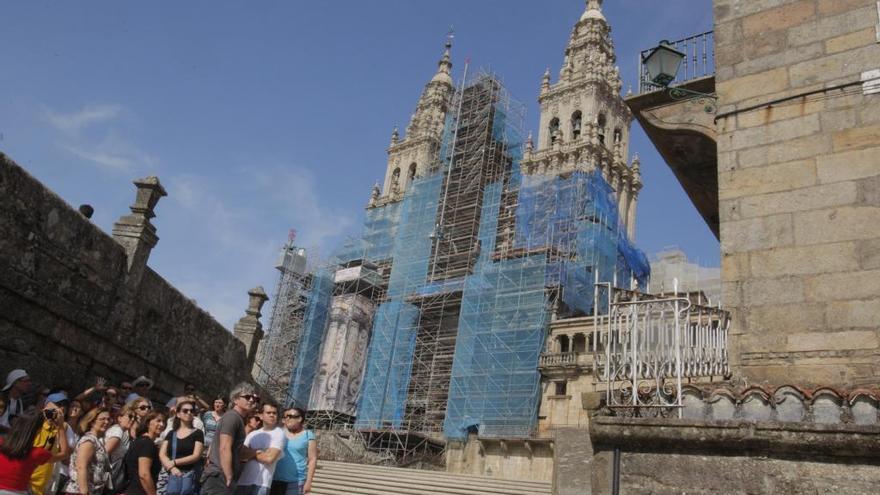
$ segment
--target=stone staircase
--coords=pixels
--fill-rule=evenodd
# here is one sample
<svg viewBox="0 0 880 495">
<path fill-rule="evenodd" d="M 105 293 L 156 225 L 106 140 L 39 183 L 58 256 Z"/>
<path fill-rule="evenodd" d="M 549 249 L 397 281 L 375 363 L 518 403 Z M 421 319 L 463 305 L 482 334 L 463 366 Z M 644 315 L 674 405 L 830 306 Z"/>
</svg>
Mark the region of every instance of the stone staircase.
<svg viewBox="0 0 880 495">
<path fill-rule="evenodd" d="M 312 491 L 312 495 L 551 495 L 551 482 L 508 480 L 467 475 L 460 475 L 443 472 L 345 463 L 319 460 Z"/>
</svg>

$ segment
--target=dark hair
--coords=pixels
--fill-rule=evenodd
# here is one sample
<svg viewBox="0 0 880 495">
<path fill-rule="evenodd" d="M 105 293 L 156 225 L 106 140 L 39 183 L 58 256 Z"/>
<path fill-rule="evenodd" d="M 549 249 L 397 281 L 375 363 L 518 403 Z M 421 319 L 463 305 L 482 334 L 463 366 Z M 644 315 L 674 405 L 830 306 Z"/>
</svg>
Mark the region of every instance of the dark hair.
<svg viewBox="0 0 880 495">
<path fill-rule="evenodd" d="M 305 429 L 306 414 L 306 410 L 302 408 L 290 406 L 286 408 L 283 412 L 284 416 L 285 415 L 290 411 L 294 411 L 301 416 L 303 422 L 303 426 Z"/>
<path fill-rule="evenodd" d="M 277 411 L 279 408 L 274 402 L 270 401 L 267 401 L 262 403 L 259 410 L 261 414 L 262 413 L 265 412 L 265 408 L 268 407 L 266 406 L 271 407 Z"/>
<path fill-rule="evenodd" d="M 140 437 L 144 435 L 148 431 L 150 422 L 159 417 L 166 420 L 166 415 L 162 412 L 154 410 L 147 414 L 138 425 L 136 432 L 136 437 Z"/>
<path fill-rule="evenodd" d="M 227 397 L 222 395 L 217 395 L 212 401 L 212 410 L 213 408 L 213 402 L 219 400 L 223 402 L 225 408 L 227 406 L 229 402 Z"/>
<path fill-rule="evenodd" d="M 34 410 L 17 417 L 12 423 L 10 433 L 0 447 L 0 453 L 10 459 L 22 459 L 26 457 L 33 447 L 34 440 L 42 427 L 44 421 L 43 410 Z"/>
<path fill-rule="evenodd" d="M 194 410 L 196 407 L 196 402 L 191 399 L 183 399 L 178 401 L 175 405 L 175 413 L 174 417 L 172 421 L 172 429 L 175 431 L 179 429 L 181 425 L 181 421 L 177 414 L 183 404 L 191 404 Z M 195 412 L 192 416 L 195 417 Z"/>
</svg>

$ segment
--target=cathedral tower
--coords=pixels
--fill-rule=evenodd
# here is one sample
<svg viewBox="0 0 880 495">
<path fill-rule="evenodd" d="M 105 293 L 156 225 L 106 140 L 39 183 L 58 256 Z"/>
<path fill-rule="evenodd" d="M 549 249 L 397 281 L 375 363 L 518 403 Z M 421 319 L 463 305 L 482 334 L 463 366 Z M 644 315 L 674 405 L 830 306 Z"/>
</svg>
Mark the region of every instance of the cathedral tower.
<svg viewBox="0 0 880 495">
<path fill-rule="evenodd" d="M 447 41 L 444 53 L 438 64 L 437 70 L 431 80 L 426 84 L 406 130 L 405 136 L 401 139 L 397 127 L 393 131 L 389 148 L 387 149 L 388 159 L 383 188 L 374 188 L 369 206 L 376 206 L 401 199 L 414 178 L 422 176 L 435 164 L 440 147 L 446 114 L 454 89 L 451 73 L 451 41 Z"/>
<path fill-rule="evenodd" d="M 552 85 L 549 67 L 544 74 L 538 99 L 541 111 L 537 147 L 530 136 L 527 142 L 522 167 L 525 174 L 557 175 L 572 171 L 590 171 L 598 169 L 617 195 L 620 218 L 631 240 L 634 234 L 637 197 L 642 186 L 638 156 L 628 165 L 628 146 L 633 115 L 620 96 L 622 85 L 610 33 L 610 28 L 601 10 L 602 0 L 587 0 L 586 9 L 574 27 L 567 45 L 558 81 Z"/>
</svg>

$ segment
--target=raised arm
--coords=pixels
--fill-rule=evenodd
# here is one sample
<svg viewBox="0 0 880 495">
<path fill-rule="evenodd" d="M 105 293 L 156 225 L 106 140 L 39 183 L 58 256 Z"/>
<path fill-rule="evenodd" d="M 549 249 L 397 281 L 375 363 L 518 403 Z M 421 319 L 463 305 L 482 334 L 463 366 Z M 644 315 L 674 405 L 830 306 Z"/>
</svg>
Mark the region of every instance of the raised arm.
<svg viewBox="0 0 880 495">
<path fill-rule="evenodd" d="M 59 447 L 59 451 L 53 454 L 49 462 L 53 463 L 61 461 L 67 461 L 72 452 L 71 446 L 68 443 L 66 433 L 68 426 L 63 420 L 63 415 L 60 415 L 60 424 L 58 427 L 57 440 Z"/>
</svg>

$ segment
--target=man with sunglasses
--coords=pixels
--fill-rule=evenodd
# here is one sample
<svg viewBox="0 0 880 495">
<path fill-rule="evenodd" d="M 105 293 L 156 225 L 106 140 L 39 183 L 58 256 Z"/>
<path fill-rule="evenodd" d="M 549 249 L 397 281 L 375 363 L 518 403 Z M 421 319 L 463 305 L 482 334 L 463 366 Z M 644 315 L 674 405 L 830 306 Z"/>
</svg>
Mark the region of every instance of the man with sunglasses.
<svg viewBox="0 0 880 495">
<path fill-rule="evenodd" d="M 214 442 L 209 450 L 208 461 L 201 478 L 202 486 L 201 495 L 232 495 L 244 462 L 253 458 L 255 454 L 254 450 L 244 446 L 244 441 L 246 436 L 244 418 L 248 416 L 260 402 L 260 398 L 253 386 L 243 381 L 235 387 L 230 395 L 232 407 L 223 415 L 217 427 Z"/>
</svg>

